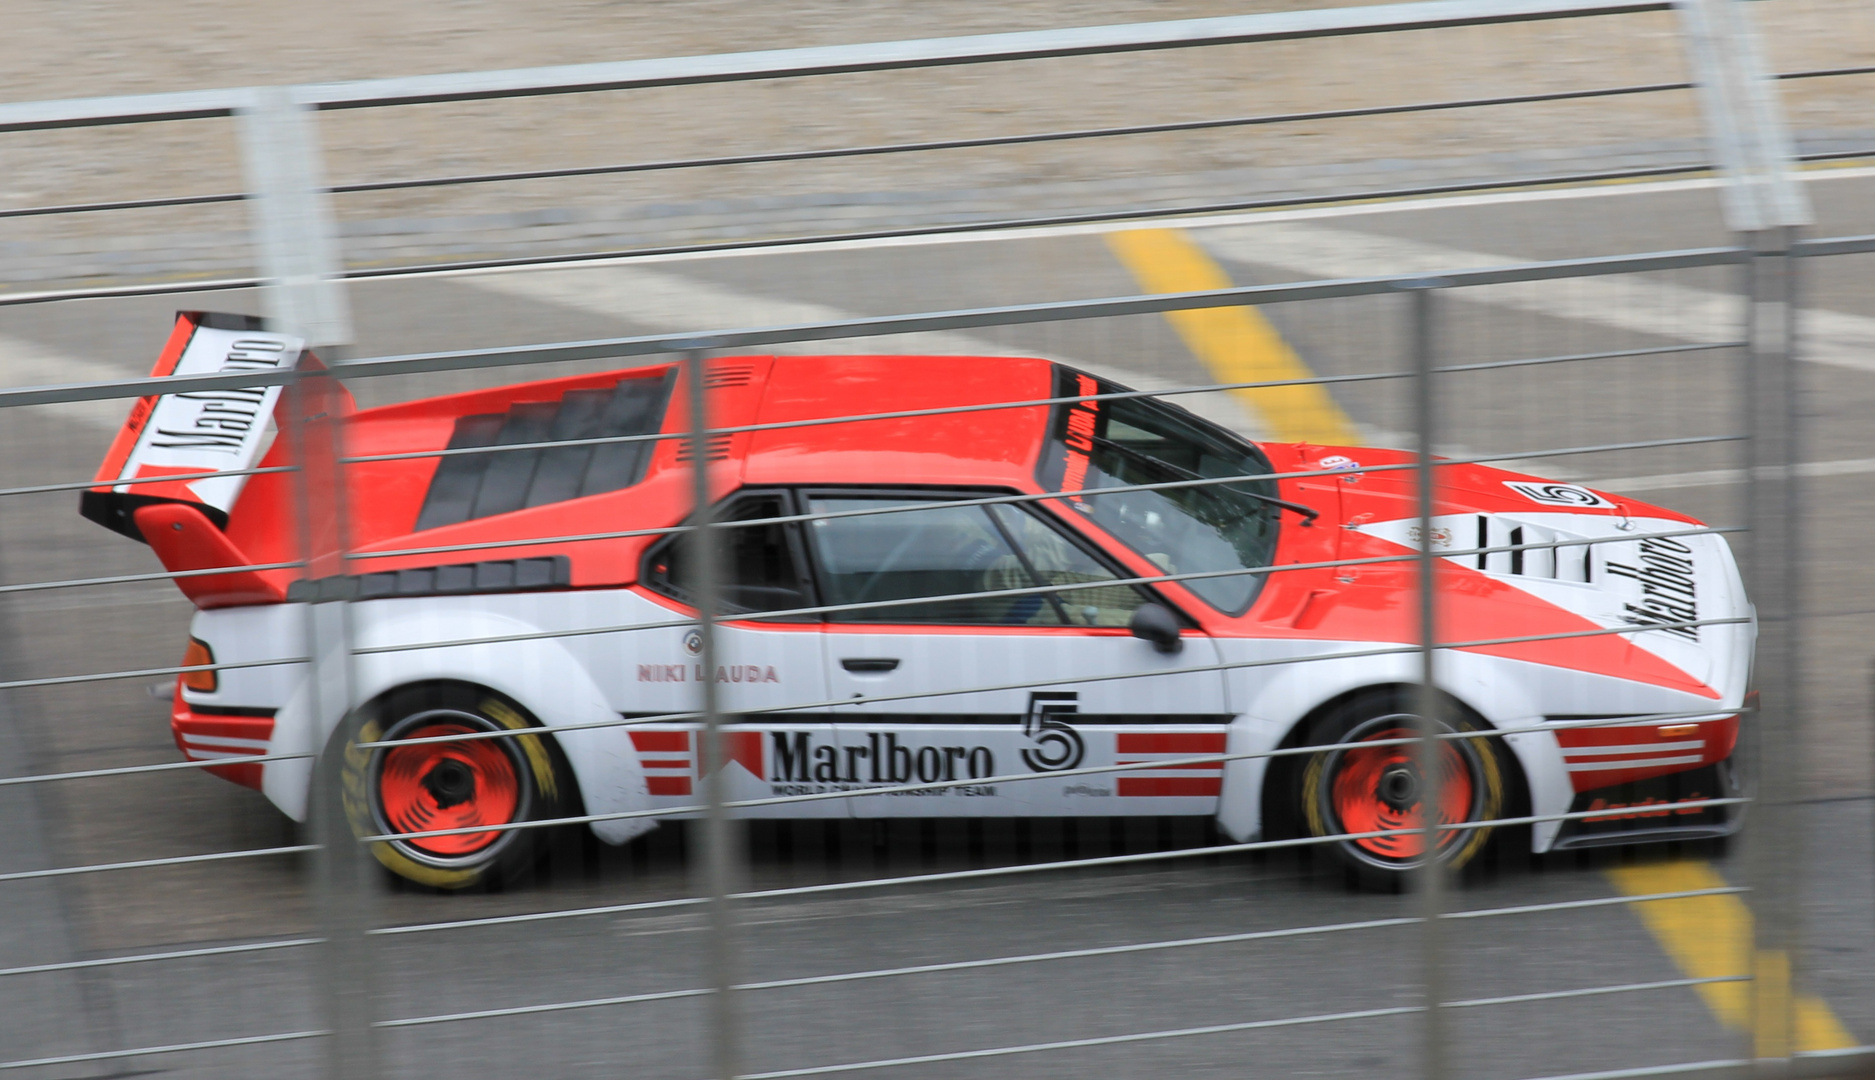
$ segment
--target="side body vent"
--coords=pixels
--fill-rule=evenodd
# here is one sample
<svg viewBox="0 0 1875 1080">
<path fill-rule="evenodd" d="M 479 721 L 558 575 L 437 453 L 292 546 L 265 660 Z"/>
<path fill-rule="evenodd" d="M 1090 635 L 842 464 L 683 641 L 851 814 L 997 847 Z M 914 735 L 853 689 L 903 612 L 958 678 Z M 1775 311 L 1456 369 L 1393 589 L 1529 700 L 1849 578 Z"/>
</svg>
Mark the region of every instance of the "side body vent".
<svg viewBox="0 0 1875 1080">
<path fill-rule="evenodd" d="M 717 389 L 749 385 L 754 376 L 754 367 L 747 365 L 732 365 L 723 367 L 713 367 L 707 370 L 704 380 L 705 388 Z"/>
<path fill-rule="evenodd" d="M 414 568 L 293 582 L 287 592 L 288 602 L 310 602 L 532 591 L 571 587 L 570 559 L 560 555 Z"/>
<path fill-rule="evenodd" d="M 630 487 L 641 480 L 655 443 L 648 441 L 593 445 L 553 446 L 503 452 L 455 454 L 440 459 L 414 529 L 420 531 Z M 622 380 L 613 387 L 570 391 L 556 401 L 517 403 L 503 413 L 459 417 L 447 448 L 454 450 L 655 434 L 662 424 L 674 374 Z"/>
</svg>

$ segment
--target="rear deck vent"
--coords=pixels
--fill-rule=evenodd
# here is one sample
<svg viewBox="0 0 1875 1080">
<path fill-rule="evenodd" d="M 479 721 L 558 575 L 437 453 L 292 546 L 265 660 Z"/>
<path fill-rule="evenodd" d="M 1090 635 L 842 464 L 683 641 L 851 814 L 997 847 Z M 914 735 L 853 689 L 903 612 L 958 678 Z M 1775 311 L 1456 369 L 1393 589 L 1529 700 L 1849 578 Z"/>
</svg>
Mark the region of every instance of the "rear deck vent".
<svg viewBox="0 0 1875 1080">
<path fill-rule="evenodd" d="M 645 441 L 593 445 L 553 446 L 501 452 L 455 454 L 440 458 L 414 529 L 419 531 L 626 488 L 641 481 L 655 442 Z M 453 450 L 654 434 L 662 424 L 672 382 L 672 372 L 663 375 L 622 380 L 612 387 L 568 391 L 559 400 L 516 403 L 505 412 L 459 417 L 447 448 Z"/>
<path fill-rule="evenodd" d="M 705 376 L 704 383 L 707 388 L 717 389 L 749 385 L 754 376 L 754 367 L 747 365 L 737 365 L 710 369 Z"/>
<path fill-rule="evenodd" d="M 293 582 L 287 590 L 288 602 L 311 602 L 533 591 L 568 588 L 571 584 L 570 561 L 567 556 L 554 555 L 405 569 Z"/>
</svg>

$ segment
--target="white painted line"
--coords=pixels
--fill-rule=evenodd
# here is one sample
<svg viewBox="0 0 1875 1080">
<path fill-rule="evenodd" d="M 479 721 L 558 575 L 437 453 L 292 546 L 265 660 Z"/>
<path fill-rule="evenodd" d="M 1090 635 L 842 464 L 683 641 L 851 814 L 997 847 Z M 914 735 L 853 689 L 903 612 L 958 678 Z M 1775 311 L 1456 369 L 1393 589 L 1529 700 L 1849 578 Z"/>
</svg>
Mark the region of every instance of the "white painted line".
<svg viewBox="0 0 1875 1080">
<path fill-rule="evenodd" d="M 1737 484 L 1744 482 L 1746 475 L 1743 469 L 1724 469 L 1583 481 L 1590 486 L 1616 492 L 1631 492 Z M 1875 457 L 1802 463 L 1795 468 L 1796 475 L 1803 478 L 1829 477 L 1875 473 Z"/>
<path fill-rule="evenodd" d="M 86 359 L 56 353 L 30 341 L 8 336 L 0 336 L 0 387 L 73 384 L 133 378 L 146 373 Z M 114 431 L 122 425 L 133 403 L 132 398 L 23 407 L 36 414 Z M 97 448 L 101 459 L 108 444 Z M 14 410 L 0 410 L 1 417 Z"/>
<path fill-rule="evenodd" d="M 1717 343 L 1742 339 L 1744 306 L 1738 295 L 1667 283 L 1649 275 L 1630 274 L 1555 281 L 1513 283 L 1468 287 L 1451 292 L 1455 299 L 1496 305 L 1551 317 L 1693 343 Z M 1519 262 L 1515 257 L 1297 222 L 1262 222 L 1208 230 L 1194 235 L 1220 258 L 1277 267 L 1315 279 L 1402 274 L 1428 274 Z M 1875 318 L 1806 308 L 1797 315 L 1798 356 L 1807 361 L 1865 372 L 1875 372 Z"/>
<path fill-rule="evenodd" d="M 853 313 L 820 304 L 759 296 L 669 272 L 637 266 L 604 265 L 557 269 L 520 275 L 474 277 L 464 281 L 483 290 L 625 320 L 662 332 L 712 326 L 778 326 L 837 321 L 860 317 Z M 986 338 L 948 331 L 790 343 L 765 349 L 779 355 L 840 353 L 847 354 L 1022 356 L 1056 360 L 1144 391 L 1173 389 L 1174 382 L 1150 375 L 1012 347 Z M 1174 399 L 1182 406 L 1255 440 L 1264 436 L 1227 393 L 1186 394 Z"/>
</svg>

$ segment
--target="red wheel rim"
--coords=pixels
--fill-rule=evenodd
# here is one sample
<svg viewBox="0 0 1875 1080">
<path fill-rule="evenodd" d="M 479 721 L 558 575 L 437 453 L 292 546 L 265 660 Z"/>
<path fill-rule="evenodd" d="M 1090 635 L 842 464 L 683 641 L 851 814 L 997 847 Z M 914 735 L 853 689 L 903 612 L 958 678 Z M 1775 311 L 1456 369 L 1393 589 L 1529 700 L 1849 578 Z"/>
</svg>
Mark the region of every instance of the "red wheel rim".
<svg viewBox="0 0 1875 1080">
<path fill-rule="evenodd" d="M 1381 746 L 1351 748 L 1342 752 L 1336 764 L 1329 793 L 1331 804 L 1344 831 L 1352 833 L 1424 829 L 1426 825 L 1415 761 L 1416 747 L 1410 742 Z M 1441 743 L 1438 750 L 1440 823 L 1466 821 L 1474 799 L 1474 782 L 1465 758 L 1449 741 Z M 1421 857 L 1425 848 L 1423 832 L 1403 832 L 1350 841 L 1367 853 L 1387 859 L 1412 860 Z M 1408 728 L 1390 728 L 1363 736 L 1359 741 L 1414 739 L 1418 733 Z M 1461 834 L 1447 833 L 1440 838 L 1440 847 L 1450 846 Z"/>
<path fill-rule="evenodd" d="M 521 799 L 521 784 L 514 759 L 493 740 L 392 747 L 385 752 L 377 775 L 378 804 L 391 832 L 403 833 L 504 824 L 514 822 Z M 471 855 L 495 843 L 503 835 L 499 831 L 416 838 L 402 842 L 423 852 L 449 859 Z M 432 722 L 397 734 L 402 738 L 417 739 L 473 733 L 482 730 L 458 723 Z"/>
</svg>

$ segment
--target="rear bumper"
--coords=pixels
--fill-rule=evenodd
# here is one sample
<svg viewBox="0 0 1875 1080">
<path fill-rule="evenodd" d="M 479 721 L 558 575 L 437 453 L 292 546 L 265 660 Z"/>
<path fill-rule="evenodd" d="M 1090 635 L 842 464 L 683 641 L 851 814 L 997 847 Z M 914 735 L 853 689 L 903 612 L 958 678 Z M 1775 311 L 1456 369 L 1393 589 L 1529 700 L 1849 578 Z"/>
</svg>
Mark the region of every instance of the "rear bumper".
<svg viewBox="0 0 1875 1080">
<path fill-rule="evenodd" d="M 205 771 L 237 784 L 258 790 L 262 787 L 263 763 L 241 760 L 266 755 L 273 734 L 275 710 L 192 706 L 184 701 L 179 687 L 172 704 L 170 727 L 176 744 L 186 759 L 194 761 L 227 760 L 229 764 L 208 767 Z"/>
</svg>

